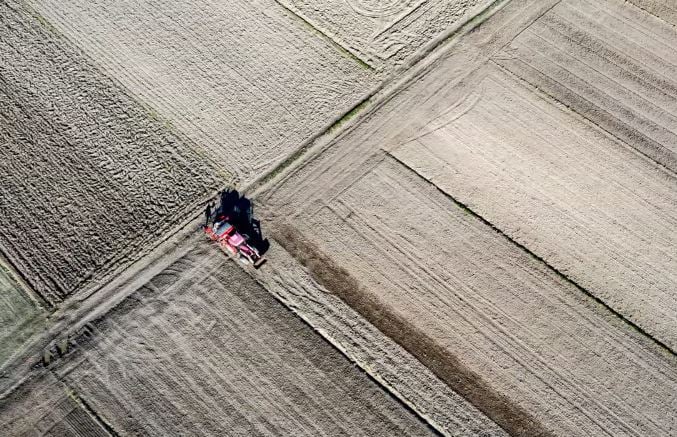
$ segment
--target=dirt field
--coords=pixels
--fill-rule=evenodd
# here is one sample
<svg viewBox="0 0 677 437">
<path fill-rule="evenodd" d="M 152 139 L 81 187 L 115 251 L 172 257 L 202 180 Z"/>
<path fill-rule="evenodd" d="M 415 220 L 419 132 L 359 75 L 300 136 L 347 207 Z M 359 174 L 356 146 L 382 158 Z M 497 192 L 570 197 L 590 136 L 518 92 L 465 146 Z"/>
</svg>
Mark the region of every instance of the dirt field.
<svg viewBox="0 0 677 437">
<path fill-rule="evenodd" d="M 0 271 L 0 430 L 9 435 L 242 435 L 677 436 L 677 256 L 677 36 L 674 7 L 654 0 L 368 1 L 312 2 L 303 0 L 87 2 L 11 1 L 0 5 L 0 173 L 8 176 L 0 186 L 0 249 L 20 276 L 53 306 L 48 321 L 27 296 Z M 263 268 L 249 271 L 230 261 L 199 233 L 199 204 L 233 176 L 254 200 L 266 236 L 273 240 Z M 160 243 L 159 235 L 180 222 L 189 223 Z"/>
<path fill-rule="evenodd" d="M 635 7 L 616 0 L 589 1 L 585 0 L 568 0 L 560 3 L 531 26 L 495 57 L 495 61 L 509 71 L 583 116 L 610 134 L 673 171 L 677 171 L 677 66 L 677 30 L 674 26 L 643 12 Z"/>
<path fill-rule="evenodd" d="M 607 2 L 603 12 L 597 9 L 594 2 L 576 1 L 561 2 L 493 58 L 497 64 L 509 70 L 508 74 L 489 66 L 484 73 L 488 77 L 448 112 L 417 134 L 418 139 L 393 152 L 401 160 L 532 251 L 671 348 L 677 350 L 677 301 L 673 295 L 677 285 L 677 233 L 677 180 L 671 171 L 664 171 L 653 162 L 633 153 L 629 145 L 669 168 L 674 168 L 677 139 L 677 83 L 669 72 L 677 72 L 677 50 L 666 45 L 666 41 L 677 41 L 677 32 L 645 13 L 624 27 L 623 22 L 642 13 L 634 8 Z M 510 73 L 520 77 L 594 123 L 594 129 L 569 112 L 556 107 L 531 87 L 521 85 Z M 647 37 L 642 26 L 655 31 Z M 622 29 L 623 37 L 614 37 Z"/>
<path fill-rule="evenodd" d="M 54 364 L 53 370 L 66 385 L 79 394 L 120 434 L 169 435 L 362 435 L 427 435 L 432 433 L 414 414 L 407 410 L 260 287 L 236 264 L 228 261 L 222 253 L 206 243 L 180 259 L 128 297 L 110 313 L 87 326 L 87 339 L 78 350 Z"/>
<path fill-rule="evenodd" d="M 22 346 L 25 341 L 33 334 L 39 331 L 45 325 L 44 313 L 26 294 L 4 266 L 0 263 L 0 369 Z"/>
<path fill-rule="evenodd" d="M 677 192 L 677 179 L 659 167 L 612 138 L 547 102 L 498 69 L 490 68 L 485 79 L 459 112 L 453 110 L 413 141 L 394 151 L 394 155 L 426 178 L 537 254 L 566 275 L 672 348 L 677 348 L 677 302 L 673 295 L 677 285 L 677 260 L 673 249 L 677 244 Z"/>
<path fill-rule="evenodd" d="M 429 369 L 394 341 L 386 336 L 336 295 L 313 279 L 312 275 L 297 262 L 281 247 L 274 242 L 266 255 L 268 261 L 266 268 L 256 271 L 255 277 L 264 287 L 309 324 L 358 365 L 405 402 L 438 431 L 445 435 L 456 436 L 486 436 L 496 437 L 508 434 L 469 402 L 448 386 Z M 320 264 L 318 258 L 310 264 Z"/>
<path fill-rule="evenodd" d="M 0 188 L 0 248 L 29 284 L 51 304 L 56 304 L 87 281 L 97 278 L 105 270 L 113 268 L 137 255 L 141 245 L 155 239 L 193 208 L 207 193 L 217 187 L 218 174 L 196 159 L 189 146 L 132 99 L 112 81 L 101 74 L 91 63 L 65 40 L 51 32 L 38 17 L 33 16 L 22 6 L 13 1 L 0 4 L 0 22 L 4 28 L 0 35 L 0 145 L 0 172 L 4 175 Z"/>
<path fill-rule="evenodd" d="M 111 435 L 101 417 L 95 417 L 79 395 L 59 381 L 48 371 L 43 369 L 37 373 L 32 380 L 6 396 L 0 398 L 0 424 L 4 435 L 12 436 L 87 437 L 102 437 Z"/>
<path fill-rule="evenodd" d="M 446 1 L 434 0 L 378 1 L 370 0 L 324 1 L 302 0 L 280 0 L 281 3 L 338 43 L 345 49 L 354 54 L 367 64 L 377 70 L 386 72 L 403 63 L 426 44 L 445 31 L 472 17 L 493 2 L 486 0 L 458 0 Z"/>
<path fill-rule="evenodd" d="M 81 46 L 85 52 L 136 96 L 155 109 L 158 114 L 191 139 L 203 150 L 203 155 L 239 177 L 245 182 L 255 177 L 352 107 L 377 83 L 374 72 L 307 25 L 273 0 L 242 0 L 223 2 L 208 0 L 185 2 L 171 0 L 112 3 L 108 1 L 73 1 L 31 0 L 31 4 L 55 27 Z"/>
<path fill-rule="evenodd" d="M 422 179 L 388 159 L 311 217 L 304 217 L 302 225 L 294 223 L 358 283 L 362 293 L 334 291 L 370 321 L 401 344 L 456 390 L 514 435 L 549 433 L 557 435 L 597 435 L 608 431 L 613 435 L 667 435 L 676 428 L 669 412 L 675 408 L 672 392 L 677 388 L 676 361 L 589 298 L 479 220 L 463 210 Z M 329 279 L 328 289 L 338 287 Z M 407 205 L 406 211 L 404 215 L 400 205 Z M 628 387 L 642 387 L 636 392 Z"/>
<path fill-rule="evenodd" d="M 669 1 L 659 0 L 630 0 L 631 3 L 644 10 L 672 24 L 677 25 L 677 7 Z"/>
<path fill-rule="evenodd" d="M 299 168 L 287 172 L 260 194 L 271 224 L 281 227 L 275 237 L 313 272 L 314 277 L 423 362 L 453 388 L 513 435 L 672 435 L 677 429 L 673 416 L 677 368 L 675 355 L 674 274 L 675 174 L 648 158 L 641 139 L 630 145 L 595 125 L 592 110 L 586 119 L 500 68 L 515 45 L 555 14 L 574 13 L 587 5 L 571 0 L 541 14 L 526 1 L 507 7 L 491 25 L 461 41 L 439 65 L 355 124 L 329 146 L 312 151 Z M 607 2 L 612 14 L 643 14 L 619 2 Z M 668 99 L 652 116 L 667 125 L 671 110 Z M 636 111 L 638 102 L 617 91 L 616 100 Z M 508 30 L 520 37 L 504 50 Z M 618 122 L 639 129 L 629 117 Z M 648 87 L 653 77 L 634 84 Z M 573 76 L 561 76 L 560 81 L 574 81 Z"/>
</svg>

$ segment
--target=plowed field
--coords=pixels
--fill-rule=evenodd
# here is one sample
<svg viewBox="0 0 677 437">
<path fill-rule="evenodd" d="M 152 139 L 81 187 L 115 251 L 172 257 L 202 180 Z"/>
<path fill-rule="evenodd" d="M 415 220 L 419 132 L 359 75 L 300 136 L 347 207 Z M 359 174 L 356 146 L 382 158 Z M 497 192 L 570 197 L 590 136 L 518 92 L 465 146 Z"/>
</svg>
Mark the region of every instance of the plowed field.
<svg viewBox="0 0 677 437">
<path fill-rule="evenodd" d="M 0 3 L 0 257 L 13 272 L 0 272 L 0 433 L 10 435 L 239 435 L 668 436 L 677 435 L 677 17 L 671 2 L 652 0 L 370 0 L 102 1 L 12 0 Z M 200 232 L 204 203 L 219 189 L 236 184 L 254 203 L 270 246 L 267 263 L 257 270 L 234 263 Z"/>
<path fill-rule="evenodd" d="M 272 224 L 278 223 L 277 240 L 308 267 L 313 276 L 419 359 L 448 384 L 513 435 L 671 435 L 677 430 L 673 415 L 677 382 L 675 298 L 677 261 L 674 255 L 677 195 L 677 180 L 670 167 L 673 99 L 668 96 L 672 47 L 662 42 L 677 41 L 670 28 L 652 16 L 623 2 L 604 1 L 605 11 L 597 10 L 596 2 L 561 1 L 540 12 L 519 1 L 505 8 L 491 26 L 466 38 L 437 65 L 345 131 L 335 142 L 310 152 L 303 164 L 281 176 L 261 194 Z M 555 45 L 539 45 L 544 27 L 574 15 L 577 28 L 566 30 Z M 543 76 L 559 87 L 550 89 L 513 67 L 538 61 Z M 606 55 L 600 48 L 604 32 L 618 32 Z M 573 90 L 596 106 L 567 99 L 564 89 Z M 640 41 L 640 28 L 650 22 L 657 26 Z M 650 70 L 635 77 L 637 64 Z M 586 21 L 585 13 L 594 14 L 595 24 Z M 560 61 L 560 70 L 544 68 Z M 664 65 L 648 67 L 650 58 Z M 515 38 L 502 40 L 511 29 Z M 308 258 L 310 249 L 321 255 Z M 533 55 L 538 48 L 548 55 Z"/>
<path fill-rule="evenodd" d="M 134 258 L 140 249 L 184 217 L 217 185 L 218 174 L 206 164 L 197 160 L 189 145 L 129 96 L 115 82 L 103 75 L 78 49 L 43 25 L 39 18 L 17 2 L 3 2 L 0 6 L 0 85 L 0 172 L 4 176 L 0 185 L 0 248 L 25 279 L 49 304 L 57 304 L 66 296 L 109 270 Z"/>
<path fill-rule="evenodd" d="M 115 431 L 122 434 L 167 435 L 431 435 L 425 424 L 388 394 L 273 298 L 221 252 L 205 243 L 181 258 L 130 295 L 108 315 L 86 326 L 87 338 L 83 346 L 54 366 L 53 370 L 66 385 L 86 399 L 93 409 L 106 418 Z"/>
</svg>

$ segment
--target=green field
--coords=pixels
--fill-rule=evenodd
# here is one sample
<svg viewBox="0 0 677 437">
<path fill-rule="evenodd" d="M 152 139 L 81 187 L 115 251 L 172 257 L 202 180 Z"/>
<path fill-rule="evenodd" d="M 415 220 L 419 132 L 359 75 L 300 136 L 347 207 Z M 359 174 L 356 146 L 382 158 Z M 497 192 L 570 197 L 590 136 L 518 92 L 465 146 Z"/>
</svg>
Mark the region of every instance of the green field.
<svg viewBox="0 0 677 437">
<path fill-rule="evenodd" d="M 36 305 L 2 264 L 0 264 L 0 368 L 4 365 L 8 358 L 24 344 L 32 334 L 44 328 L 46 320 L 46 312 Z"/>
</svg>

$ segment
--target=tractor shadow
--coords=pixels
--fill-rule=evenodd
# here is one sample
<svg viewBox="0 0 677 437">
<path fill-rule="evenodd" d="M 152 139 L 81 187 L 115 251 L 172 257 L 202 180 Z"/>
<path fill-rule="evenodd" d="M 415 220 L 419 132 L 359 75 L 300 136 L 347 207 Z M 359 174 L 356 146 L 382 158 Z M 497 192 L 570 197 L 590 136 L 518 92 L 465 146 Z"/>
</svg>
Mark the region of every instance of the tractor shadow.
<svg viewBox="0 0 677 437">
<path fill-rule="evenodd" d="M 247 236 L 249 244 L 257 249 L 262 256 L 269 248 L 270 246 L 268 239 L 263 237 L 260 221 L 254 218 L 253 204 L 251 200 L 242 195 L 236 190 L 228 190 L 221 191 L 218 208 L 213 213 L 214 218 L 227 217 L 229 222 L 236 228 L 239 233 Z"/>
</svg>

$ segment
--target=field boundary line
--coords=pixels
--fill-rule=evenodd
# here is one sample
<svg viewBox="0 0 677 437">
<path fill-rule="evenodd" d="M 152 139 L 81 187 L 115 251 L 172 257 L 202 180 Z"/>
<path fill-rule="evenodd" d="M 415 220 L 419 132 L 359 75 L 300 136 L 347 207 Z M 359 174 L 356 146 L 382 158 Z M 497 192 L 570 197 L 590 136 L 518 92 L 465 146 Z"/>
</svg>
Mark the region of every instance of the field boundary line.
<svg viewBox="0 0 677 437">
<path fill-rule="evenodd" d="M 561 279 L 575 287 L 579 291 L 586 295 L 605 308 L 612 314 L 646 338 L 650 339 L 653 343 L 669 354 L 677 357 L 677 352 L 669 346 L 653 336 L 624 315 L 610 306 L 605 302 L 584 287 L 580 285 L 557 268 L 522 244 L 512 238 L 495 225 L 476 212 L 467 205 L 457 199 L 439 187 L 429 179 L 420 174 L 414 169 L 393 154 L 387 153 L 390 157 L 417 176 L 431 185 L 460 208 L 479 220 L 510 242 L 541 263 L 554 273 Z"/>
<path fill-rule="evenodd" d="M 530 82 L 506 68 L 495 60 L 491 58 L 490 62 L 506 74 L 516 80 L 540 98 L 550 103 L 553 103 L 562 108 L 564 108 L 576 117 L 580 121 L 593 128 L 598 129 L 616 141 L 631 152 L 648 161 L 653 165 L 659 168 L 670 176 L 677 179 L 677 172 L 668 167 L 632 145 L 579 112 L 574 108 L 563 102 L 555 96 L 542 89 L 537 87 Z M 564 87 L 564 85 L 552 78 L 549 79 Z"/>
<path fill-rule="evenodd" d="M 291 15 L 295 17 L 321 36 L 327 40 L 341 52 L 347 55 L 361 66 L 373 71 L 377 71 L 377 68 L 362 58 L 336 39 L 323 31 L 317 26 L 311 22 L 311 20 L 300 13 L 293 10 L 279 0 L 274 0 L 277 4 Z"/>
<path fill-rule="evenodd" d="M 441 430 L 442 427 L 419 410 L 415 405 L 407 400 L 400 392 L 377 373 L 369 370 L 367 365 L 361 363 L 341 345 L 342 344 L 322 329 L 319 329 L 298 310 L 268 288 L 260 279 L 247 270 L 246 272 L 254 281 L 277 301 L 287 310 L 293 314 L 316 335 L 347 359 L 356 368 L 365 375 L 406 410 L 416 417 L 422 422 L 435 434 L 439 436 L 445 436 L 449 435 Z M 307 270 L 304 266 L 273 237 L 273 239 L 287 254 L 291 258 Z M 368 323 L 370 323 L 368 319 L 361 316 L 360 316 Z"/>
<path fill-rule="evenodd" d="M 52 370 L 52 373 L 57 380 L 63 384 L 69 397 L 91 416 L 92 418 L 99 426 L 113 437 L 119 437 L 120 435 L 87 401 L 66 383 L 63 381 Z"/>
<path fill-rule="evenodd" d="M 278 181 L 282 181 L 289 175 L 311 161 L 325 150 L 333 145 L 335 141 L 353 129 L 367 116 L 380 108 L 402 92 L 408 85 L 429 72 L 433 63 L 446 55 L 459 39 L 483 23 L 513 0 L 494 0 L 476 14 L 468 17 L 448 29 L 420 48 L 402 65 L 391 72 L 377 85 L 365 94 L 363 98 L 346 112 L 330 121 L 325 128 L 318 131 L 261 175 L 252 181 L 245 190 L 255 196 Z"/>
<path fill-rule="evenodd" d="M 38 308 L 38 309 L 46 314 L 50 314 L 55 308 L 50 303 L 50 302 L 32 288 L 23 274 L 17 267 L 13 261 L 7 256 L 7 252 L 4 248 L 0 247 L 0 270 L 2 270 L 19 286 L 21 290 Z"/>
</svg>

